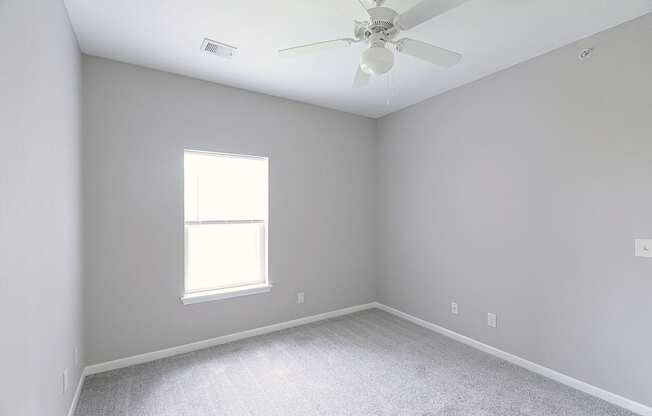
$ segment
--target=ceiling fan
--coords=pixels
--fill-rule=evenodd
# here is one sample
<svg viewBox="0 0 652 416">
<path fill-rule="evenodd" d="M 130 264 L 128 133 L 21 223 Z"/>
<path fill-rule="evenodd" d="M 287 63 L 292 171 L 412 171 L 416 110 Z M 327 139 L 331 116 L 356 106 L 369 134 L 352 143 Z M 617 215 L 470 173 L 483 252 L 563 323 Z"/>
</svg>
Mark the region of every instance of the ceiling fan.
<svg viewBox="0 0 652 416">
<path fill-rule="evenodd" d="M 353 87 L 362 87 L 368 84 L 371 76 L 383 74 L 389 71 L 394 65 L 394 55 L 387 45 L 393 46 L 397 52 L 407 54 L 442 67 L 449 67 L 458 63 L 462 56 L 458 53 L 423 42 L 409 38 L 395 39 L 400 32 L 410 29 L 462 4 L 469 0 L 423 0 L 408 10 L 401 14 L 390 8 L 382 6 L 386 0 L 373 0 L 373 7 L 367 7 L 366 0 L 349 0 L 358 2 L 366 11 L 369 16 L 369 20 L 361 21 L 354 20 L 354 37 L 325 41 L 279 50 L 279 54 L 283 57 L 291 57 L 318 52 L 322 50 L 343 47 L 348 47 L 355 43 L 366 43 L 370 46 L 362 53 L 359 66 L 353 82 Z"/>
</svg>

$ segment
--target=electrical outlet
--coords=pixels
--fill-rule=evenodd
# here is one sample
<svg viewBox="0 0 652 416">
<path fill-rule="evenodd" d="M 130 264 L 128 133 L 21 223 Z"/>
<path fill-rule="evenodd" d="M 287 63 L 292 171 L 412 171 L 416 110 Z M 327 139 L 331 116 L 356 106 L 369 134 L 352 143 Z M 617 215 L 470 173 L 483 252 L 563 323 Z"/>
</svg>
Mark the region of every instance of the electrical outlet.
<svg viewBox="0 0 652 416">
<path fill-rule="evenodd" d="M 79 352 L 79 348 L 77 347 L 75 347 L 73 352 L 74 358 L 74 362 L 75 366 L 79 367 L 80 361 Z"/>
<path fill-rule="evenodd" d="M 451 313 L 456 315 L 459 314 L 458 304 L 456 302 L 452 302 L 451 305 Z"/>
<path fill-rule="evenodd" d="M 299 304 L 303 304 L 305 301 L 305 297 L 304 292 L 298 292 L 297 295 L 297 303 Z"/>
<path fill-rule="evenodd" d="M 490 327 L 496 328 L 497 326 L 497 315 L 493 313 L 488 313 L 487 316 L 487 325 Z"/>
<path fill-rule="evenodd" d="M 64 394 L 68 392 L 69 388 L 69 382 L 68 369 L 64 369 L 62 376 L 62 393 Z"/>
</svg>

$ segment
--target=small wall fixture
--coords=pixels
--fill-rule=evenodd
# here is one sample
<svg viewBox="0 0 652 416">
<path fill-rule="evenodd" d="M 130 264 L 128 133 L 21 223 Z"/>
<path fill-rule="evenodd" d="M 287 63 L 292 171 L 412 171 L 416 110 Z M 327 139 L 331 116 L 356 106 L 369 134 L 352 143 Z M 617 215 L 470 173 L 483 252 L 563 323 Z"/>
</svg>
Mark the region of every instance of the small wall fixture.
<svg viewBox="0 0 652 416">
<path fill-rule="evenodd" d="M 584 60 L 588 59 L 592 56 L 594 49 L 595 48 L 587 48 L 582 50 L 581 50 L 578 56 L 580 60 Z"/>
</svg>

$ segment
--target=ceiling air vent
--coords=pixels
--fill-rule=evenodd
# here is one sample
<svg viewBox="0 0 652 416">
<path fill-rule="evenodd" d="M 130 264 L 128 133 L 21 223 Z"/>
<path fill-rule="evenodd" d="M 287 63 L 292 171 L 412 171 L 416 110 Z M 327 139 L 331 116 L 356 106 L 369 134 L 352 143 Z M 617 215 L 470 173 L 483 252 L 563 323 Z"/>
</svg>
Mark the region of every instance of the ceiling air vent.
<svg viewBox="0 0 652 416">
<path fill-rule="evenodd" d="M 231 59 L 234 55 L 238 48 L 222 43 L 207 38 L 205 38 L 200 49 L 207 53 L 229 59 Z"/>
</svg>

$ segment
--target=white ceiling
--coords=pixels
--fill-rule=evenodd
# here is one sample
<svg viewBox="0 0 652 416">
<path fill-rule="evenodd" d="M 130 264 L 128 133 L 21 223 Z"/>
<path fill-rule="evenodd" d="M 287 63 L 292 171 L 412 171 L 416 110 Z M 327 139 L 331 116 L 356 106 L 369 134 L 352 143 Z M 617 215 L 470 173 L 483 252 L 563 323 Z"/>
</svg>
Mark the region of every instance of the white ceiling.
<svg viewBox="0 0 652 416">
<path fill-rule="evenodd" d="M 458 65 L 450 69 L 440 69 L 409 56 L 398 55 L 395 67 L 389 75 L 377 78 L 366 89 L 352 89 L 351 85 L 363 44 L 357 44 L 348 49 L 328 50 L 318 55 L 284 59 L 278 58 L 277 49 L 313 42 L 352 36 L 353 18 L 364 18 L 364 10 L 358 9 L 355 0 L 65 0 L 80 46 L 85 53 L 157 69 L 371 117 L 379 117 L 642 15 L 652 11 L 652 0 L 472 0 L 453 10 L 402 34 L 462 53 L 464 57 Z M 205 37 L 239 47 L 237 55 L 232 61 L 204 54 L 199 49 Z M 388 0 L 386 5 L 401 13 L 419 0 Z"/>
</svg>

